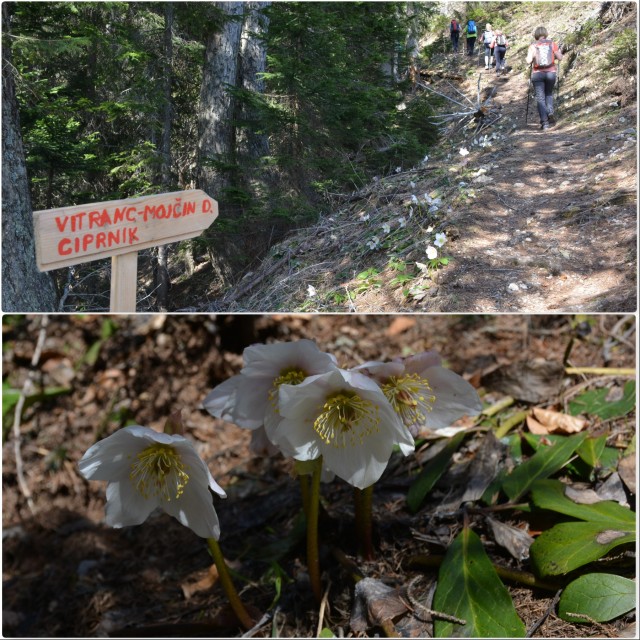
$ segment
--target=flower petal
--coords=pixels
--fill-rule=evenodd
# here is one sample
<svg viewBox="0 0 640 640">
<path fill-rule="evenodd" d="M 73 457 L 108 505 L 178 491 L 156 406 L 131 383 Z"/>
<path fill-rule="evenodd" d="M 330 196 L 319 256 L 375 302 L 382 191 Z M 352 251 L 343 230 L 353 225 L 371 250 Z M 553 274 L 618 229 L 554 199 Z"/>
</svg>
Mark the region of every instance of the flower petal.
<svg viewBox="0 0 640 640">
<path fill-rule="evenodd" d="M 220 529 L 219 520 L 213 504 L 213 499 L 207 488 L 199 483 L 189 482 L 180 498 L 162 503 L 162 508 L 170 515 L 174 517 L 182 524 L 191 529 L 199 536 L 205 538 L 213 537 L 217 540 L 220 536 Z"/>
<path fill-rule="evenodd" d="M 398 376 L 402 374 L 404 370 L 402 361 L 384 362 L 368 361 L 351 369 L 351 371 L 370 377 L 377 381 L 382 382 L 392 376 Z"/>
<path fill-rule="evenodd" d="M 411 373 L 419 373 L 423 371 L 427 368 L 441 365 L 442 359 L 438 352 L 433 350 L 429 350 L 418 354 L 409 356 L 401 360 L 405 367 L 406 372 Z"/>
<path fill-rule="evenodd" d="M 482 405 L 475 388 L 460 376 L 449 370 L 442 367 L 431 367 L 419 374 L 428 380 L 436 399 L 432 410 L 427 417 L 427 422 L 426 426 L 430 429 L 437 429 L 449 426 L 464 415 L 474 416 L 480 413 Z"/>
<path fill-rule="evenodd" d="M 250 445 L 250 451 L 255 455 L 265 457 L 269 457 L 274 456 L 279 453 L 279 449 L 268 438 L 264 427 L 252 431 Z"/>
<path fill-rule="evenodd" d="M 278 373 L 274 373 L 271 377 L 261 379 L 251 378 L 243 374 L 236 375 L 217 386 L 207 395 L 203 403 L 204 408 L 212 415 L 245 428 L 256 429 L 263 425 L 265 411 L 268 405 L 270 388 L 273 379 Z"/>
<path fill-rule="evenodd" d="M 290 456 L 298 460 L 313 460 L 317 458 L 321 455 L 318 445 L 317 435 L 313 429 L 313 422 L 283 419 L 279 425 L 275 435 L 274 443 L 280 448 L 285 455 Z"/>
<path fill-rule="evenodd" d="M 189 477 L 186 487 L 197 485 L 203 487 L 209 487 L 213 491 L 222 497 L 226 497 L 226 493 L 213 478 L 207 466 L 197 453 L 190 442 L 186 441 L 178 446 L 174 445 L 185 468 L 185 472 Z"/>
<path fill-rule="evenodd" d="M 130 465 L 130 458 L 146 447 L 148 444 L 146 431 L 152 430 L 136 425 L 120 429 L 106 438 L 96 443 L 88 449 L 78 463 L 79 472 L 88 480 L 111 480 L 124 476 L 128 476 Z"/>
<path fill-rule="evenodd" d="M 109 482 L 106 493 L 107 501 L 105 512 L 105 520 L 108 525 L 116 528 L 141 524 L 160 505 L 157 497 L 144 498 L 134 487 L 128 477 L 119 481 Z"/>
<path fill-rule="evenodd" d="M 305 371 L 309 376 L 332 369 L 337 368 L 337 361 L 333 355 L 322 352 L 312 340 L 303 339 L 293 342 L 277 343 L 266 345 L 252 345 L 243 351 L 244 365 L 242 373 L 247 376 L 258 376 L 267 377 L 271 381 L 280 374 L 283 368 L 296 366 Z"/>
</svg>

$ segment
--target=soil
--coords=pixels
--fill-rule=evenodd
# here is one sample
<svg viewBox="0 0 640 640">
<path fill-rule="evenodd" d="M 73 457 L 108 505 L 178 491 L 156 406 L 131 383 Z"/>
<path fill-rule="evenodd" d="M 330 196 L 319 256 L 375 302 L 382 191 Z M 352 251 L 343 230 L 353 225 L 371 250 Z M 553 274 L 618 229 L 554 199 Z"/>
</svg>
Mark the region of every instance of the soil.
<svg viewBox="0 0 640 640">
<path fill-rule="evenodd" d="M 178 306 L 190 299 L 191 310 L 271 312 L 285 311 L 428 312 L 516 312 L 635 311 L 637 304 L 636 282 L 637 134 L 636 71 L 605 63 L 614 41 L 626 29 L 635 29 L 636 5 L 628 3 L 613 16 L 606 17 L 598 37 L 580 36 L 580 29 L 601 12 L 601 3 L 537 3 L 528 13 L 521 10 L 510 25 L 506 75 L 485 69 L 478 56 L 434 52 L 407 104 L 437 91 L 463 104 L 445 103 L 440 113 L 484 111 L 483 117 L 461 127 L 460 117 L 443 130 L 440 143 L 428 151 L 428 160 L 417 167 L 399 167 L 356 192 L 335 199 L 337 206 L 314 227 L 295 233 L 249 267 L 231 290 L 220 296 L 206 268 L 196 280 L 176 290 Z M 545 24 L 554 39 L 567 42 L 556 98 L 557 125 L 542 132 L 534 99 L 527 104 L 529 73 L 524 57 L 536 25 Z M 447 234 L 447 243 L 439 250 L 449 263 L 425 268 L 427 249 L 439 231 Z M 438 212 L 412 202 L 412 197 L 427 194 L 442 199 Z"/>
<path fill-rule="evenodd" d="M 3 635 L 12 637 L 179 636 L 236 636 L 242 633 L 228 609 L 203 540 L 165 514 L 154 515 L 138 527 L 111 529 L 104 524 L 105 483 L 84 481 L 75 465 L 88 447 L 131 421 L 161 430 L 169 413 L 181 408 L 187 435 L 229 497 L 215 502 L 222 529 L 221 545 L 243 597 L 258 621 L 268 612 L 255 637 L 313 637 L 324 626 L 338 635 L 351 636 L 354 586 L 349 570 L 336 560 L 336 549 L 344 553 L 363 574 L 402 592 L 417 575 L 425 578 L 412 589 L 420 601 L 437 575 L 436 569 L 418 569 L 411 556 L 428 553 L 442 554 L 467 519 L 496 565 L 529 571 L 528 560 L 517 560 L 497 546 L 483 516 L 472 512 L 437 513 L 455 483 L 465 485 L 464 466 L 489 439 L 486 430 L 473 432 L 455 454 L 450 468 L 415 514 L 406 505 L 407 489 L 442 437 L 427 433 L 415 456 L 394 456 L 374 492 L 375 558 L 367 562 L 358 556 L 353 535 L 353 504 L 351 487 L 338 480 L 322 486 L 321 561 L 327 606 L 320 608 L 311 597 L 299 520 L 301 504 L 291 462 L 280 457 L 256 458 L 248 452 L 249 432 L 208 416 L 199 406 L 207 391 L 240 370 L 244 346 L 256 342 L 310 338 L 348 367 L 372 359 L 388 359 L 433 348 L 441 353 L 449 367 L 475 384 L 486 406 L 504 399 L 495 375 L 496 367 L 540 358 L 559 363 L 571 344 L 569 366 L 635 367 L 635 317 L 606 315 L 578 320 L 568 316 L 343 315 L 294 316 L 5 316 L 3 323 L 3 388 L 21 390 L 28 379 L 35 385 L 17 426 L 20 440 L 14 438 L 12 410 L 3 419 Z M 518 613 L 528 628 L 541 622 L 533 637 L 619 637 L 629 631 L 632 614 L 606 624 L 570 624 L 557 617 L 552 592 L 506 583 Z M 616 392 L 625 378 L 564 374 L 560 385 L 545 392 L 536 405 L 563 411 L 568 399 L 581 390 L 606 386 Z M 607 433 L 609 444 L 625 448 L 634 433 L 634 414 L 620 420 L 588 420 L 589 433 Z M 397 632 L 425 637 L 432 627 L 405 611 L 393 619 Z M 525 513 L 497 511 L 493 517 L 523 527 Z M 365 622 L 365 637 L 380 633 L 380 628 Z M 18 459 L 24 474 L 26 489 L 18 487 Z M 41 355 L 32 363 L 40 334 L 44 340 Z M 520 401 L 497 417 L 530 406 Z M 475 421 L 464 417 L 458 426 L 471 427 Z M 596 488 L 601 478 L 587 484 Z"/>
</svg>

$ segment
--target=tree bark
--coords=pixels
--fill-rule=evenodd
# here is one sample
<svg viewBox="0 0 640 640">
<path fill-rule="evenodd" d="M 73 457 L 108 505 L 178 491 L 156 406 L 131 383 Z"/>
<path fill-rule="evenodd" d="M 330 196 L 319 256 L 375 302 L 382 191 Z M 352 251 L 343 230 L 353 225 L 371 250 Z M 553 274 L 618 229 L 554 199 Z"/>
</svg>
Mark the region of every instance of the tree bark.
<svg viewBox="0 0 640 640">
<path fill-rule="evenodd" d="M 258 94 L 264 93 L 265 83 L 262 76 L 266 69 L 266 49 L 264 38 L 268 29 L 268 18 L 263 12 L 272 2 L 246 2 L 244 22 L 241 36 L 240 59 L 240 75 L 242 88 L 246 91 Z M 247 125 L 239 130 L 237 136 L 237 144 L 239 153 L 251 160 L 257 160 L 269 154 L 269 143 L 267 135 L 256 130 L 254 125 L 258 118 L 254 110 L 246 102 L 241 106 L 240 119 Z"/>
<path fill-rule="evenodd" d="M 172 86 L 173 44 L 172 37 L 174 8 L 172 2 L 166 2 L 164 6 L 164 50 L 163 83 L 164 104 L 163 109 L 163 126 L 161 144 L 161 183 L 164 190 L 169 191 L 171 186 L 171 137 L 172 115 L 172 101 L 171 92 Z M 166 311 L 168 304 L 168 294 L 171 283 L 168 268 L 168 258 L 170 245 L 158 246 L 157 253 L 156 286 L 156 302 L 159 310 Z"/>
<path fill-rule="evenodd" d="M 2 58 L 2 311 L 7 312 L 50 312 L 56 310 L 57 297 L 53 280 L 50 273 L 41 273 L 37 268 L 36 262 L 31 200 L 19 120 L 19 115 L 15 92 L 14 73 L 8 41 L 4 41 Z M 5 36 L 9 31 L 9 17 L 10 3 L 2 3 L 2 23 Z"/>
<path fill-rule="evenodd" d="M 198 145 L 199 187 L 212 197 L 218 200 L 223 191 L 230 183 L 229 173 L 225 168 L 232 158 L 235 147 L 235 139 L 233 121 L 235 100 L 226 85 L 237 86 L 238 76 L 238 58 L 242 28 L 243 2 L 218 2 L 214 4 L 225 16 L 225 20 L 220 30 L 209 35 L 206 42 L 205 57 L 199 107 L 199 138 Z"/>
</svg>

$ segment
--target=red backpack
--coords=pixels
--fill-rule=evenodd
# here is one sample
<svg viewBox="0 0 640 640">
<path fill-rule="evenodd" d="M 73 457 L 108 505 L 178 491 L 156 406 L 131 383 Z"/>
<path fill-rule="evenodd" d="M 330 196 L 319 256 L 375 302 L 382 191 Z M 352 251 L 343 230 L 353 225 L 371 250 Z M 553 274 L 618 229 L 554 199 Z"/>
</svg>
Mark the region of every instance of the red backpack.
<svg viewBox="0 0 640 640">
<path fill-rule="evenodd" d="M 534 55 L 535 67 L 544 68 L 554 66 L 553 40 L 541 39 L 536 42 Z"/>
<path fill-rule="evenodd" d="M 460 31 L 460 28 L 456 20 L 455 19 L 451 21 L 451 24 L 450 28 L 451 32 L 456 32 Z"/>
</svg>

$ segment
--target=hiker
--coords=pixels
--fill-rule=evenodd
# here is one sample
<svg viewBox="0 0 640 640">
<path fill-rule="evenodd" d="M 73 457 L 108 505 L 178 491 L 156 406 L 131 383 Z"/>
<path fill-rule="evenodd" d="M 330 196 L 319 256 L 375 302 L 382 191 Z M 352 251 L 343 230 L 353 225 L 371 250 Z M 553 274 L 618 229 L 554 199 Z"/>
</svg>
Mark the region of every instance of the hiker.
<svg viewBox="0 0 640 640">
<path fill-rule="evenodd" d="M 460 32 L 460 26 L 456 19 L 452 19 L 450 25 L 450 35 L 453 47 L 453 52 L 456 53 L 458 52 L 458 44 Z"/>
<path fill-rule="evenodd" d="M 561 61 L 563 57 L 557 43 L 548 38 L 548 30 L 543 26 L 539 26 L 534 33 L 535 42 L 529 46 L 526 59 L 527 64 L 533 64 L 531 79 L 534 88 L 541 126 L 544 131 L 556 122 L 553 104 L 553 89 L 556 82 L 557 74 L 555 60 Z"/>
<path fill-rule="evenodd" d="M 493 47 L 492 45 L 494 36 L 491 24 L 487 23 L 484 31 L 481 37 L 480 41 L 484 44 L 484 48 L 485 70 L 490 69 L 491 60 L 493 51 Z"/>
<path fill-rule="evenodd" d="M 468 20 L 465 31 L 466 36 L 467 52 L 467 56 L 473 56 L 474 52 L 475 44 L 477 36 L 477 29 L 474 20 Z"/>
<path fill-rule="evenodd" d="M 505 58 L 508 45 L 506 35 L 501 30 L 497 29 L 494 32 L 493 45 L 493 49 L 496 65 L 496 74 L 505 73 Z"/>
</svg>

